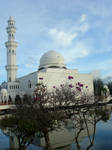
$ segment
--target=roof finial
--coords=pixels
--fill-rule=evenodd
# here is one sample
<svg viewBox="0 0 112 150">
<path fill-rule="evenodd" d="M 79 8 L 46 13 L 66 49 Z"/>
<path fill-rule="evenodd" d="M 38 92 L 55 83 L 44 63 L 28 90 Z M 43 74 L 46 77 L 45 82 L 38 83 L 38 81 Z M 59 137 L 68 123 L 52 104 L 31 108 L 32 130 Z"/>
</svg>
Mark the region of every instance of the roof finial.
<svg viewBox="0 0 112 150">
<path fill-rule="evenodd" d="M 14 20 L 14 18 L 15 17 L 11 16 L 10 15 L 9 20 Z"/>
</svg>

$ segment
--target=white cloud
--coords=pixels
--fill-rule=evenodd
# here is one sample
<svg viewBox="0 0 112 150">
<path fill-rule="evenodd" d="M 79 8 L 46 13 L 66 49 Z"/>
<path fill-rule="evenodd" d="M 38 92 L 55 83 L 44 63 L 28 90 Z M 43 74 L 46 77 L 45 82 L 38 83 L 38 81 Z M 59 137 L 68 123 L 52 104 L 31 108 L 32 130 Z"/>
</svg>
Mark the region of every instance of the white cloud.
<svg viewBox="0 0 112 150">
<path fill-rule="evenodd" d="M 81 33 L 87 32 L 89 28 L 89 24 L 87 23 L 85 23 L 79 26 L 79 31 L 83 32 Z"/>
<path fill-rule="evenodd" d="M 88 31 L 89 27 L 89 25 L 87 21 L 86 20 L 87 16 L 86 14 L 82 14 L 79 20 L 74 24 L 69 27 L 67 26 L 66 28 L 66 22 L 65 25 L 62 26 L 61 24 L 60 27 L 57 27 L 61 29 L 53 28 L 49 29 L 48 33 L 50 37 L 54 40 L 54 42 L 60 46 L 68 46 L 72 45 L 73 40 L 77 38 L 79 35 L 84 33 Z"/>
<path fill-rule="evenodd" d="M 84 22 L 86 20 L 87 16 L 86 14 L 82 14 L 80 18 L 80 22 Z"/>
<path fill-rule="evenodd" d="M 80 42 L 79 42 L 71 49 L 69 49 L 69 52 L 65 52 L 65 50 L 63 54 L 66 62 L 69 63 L 67 62 L 72 62 L 76 60 L 77 58 L 81 58 L 87 56 L 89 53 L 89 49 L 84 43 Z"/>
<path fill-rule="evenodd" d="M 26 69 L 27 68 L 31 68 L 36 69 L 38 67 L 36 65 L 30 64 L 25 64 Z"/>
<path fill-rule="evenodd" d="M 54 42 L 55 40 L 57 44 L 58 42 L 58 44 L 63 46 L 67 46 L 71 44 L 74 38 L 75 39 L 77 37 L 77 33 L 67 33 L 63 31 L 58 31 L 55 27 L 54 29 L 50 29 L 48 33 L 49 33 L 49 35 L 53 38 Z"/>
</svg>

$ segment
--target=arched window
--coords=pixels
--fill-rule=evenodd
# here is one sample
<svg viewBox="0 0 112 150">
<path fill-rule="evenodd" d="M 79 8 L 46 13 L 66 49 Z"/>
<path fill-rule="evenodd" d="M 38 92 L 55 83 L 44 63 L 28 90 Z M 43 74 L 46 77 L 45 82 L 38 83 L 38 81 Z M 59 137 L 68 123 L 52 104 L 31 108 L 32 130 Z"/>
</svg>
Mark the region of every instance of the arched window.
<svg viewBox="0 0 112 150">
<path fill-rule="evenodd" d="M 12 50 L 12 54 L 14 54 L 14 50 Z"/>
<path fill-rule="evenodd" d="M 10 25 L 13 25 L 12 21 L 11 23 L 10 21 Z"/>
<path fill-rule="evenodd" d="M 9 82 L 11 82 L 11 77 L 9 77 Z"/>
<path fill-rule="evenodd" d="M 32 84 L 31 86 L 31 81 L 29 79 L 28 84 L 28 88 L 31 88 Z"/>
</svg>

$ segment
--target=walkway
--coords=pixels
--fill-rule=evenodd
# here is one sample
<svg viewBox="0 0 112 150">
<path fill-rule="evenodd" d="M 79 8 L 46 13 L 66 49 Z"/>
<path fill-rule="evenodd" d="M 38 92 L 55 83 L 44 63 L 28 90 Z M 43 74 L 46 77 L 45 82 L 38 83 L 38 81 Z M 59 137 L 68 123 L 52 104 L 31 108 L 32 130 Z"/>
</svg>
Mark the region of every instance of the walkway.
<svg viewBox="0 0 112 150">
<path fill-rule="evenodd" d="M 0 105 L 0 111 L 10 109 L 15 109 L 16 106 L 14 104 L 10 105 L 6 105 L 8 104 L 4 105 Z"/>
</svg>

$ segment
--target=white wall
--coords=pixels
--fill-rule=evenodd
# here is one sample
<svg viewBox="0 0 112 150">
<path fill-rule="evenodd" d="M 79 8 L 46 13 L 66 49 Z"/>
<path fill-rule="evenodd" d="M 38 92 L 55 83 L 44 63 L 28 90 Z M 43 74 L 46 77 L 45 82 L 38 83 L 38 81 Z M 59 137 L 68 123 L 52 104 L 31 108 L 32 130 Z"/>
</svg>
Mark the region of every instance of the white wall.
<svg viewBox="0 0 112 150">
<path fill-rule="evenodd" d="M 41 71 L 38 72 L 38 82 L 42 82 L 46 85 L 47 85 L 50 90 L 51 88 L 52 90 L 53 86 L 59 87 L 62 84 L 69 84 L 76 85 L 77 82 L 79 82 L 83 84 L 85 85 L 83 86 L 88 86 L 89 92 L 93 93 L 93 78 L 91 74 L 81 74 L 77 72 L 79 71 L 75 70 L 57 69 L 48 69 L 43 72 Z M 69 81 L 68 76 L 72 76 L 74 78 L 70 80 Z M 43 78 L 43 80 L 39 80 L 42 78 Z"/>
<path fill-rule="evenodd" d="M 88 86 L 88 91 L 89 93 L 93 93 L 93 78 L 91 74 L 79 74 L 77 70 L 61 69 L 54 69 L 48 68 L 48 69 L 40 71 L 37 71 L 22 77 L 17 79 L 18 82 L 8 82 L 7 87 L 8 85 L 8 94 L 12 96 L 11 97 L 15 98 L 14 97 L 18 94 L 21 96 L 25 94 L 32 94 L 34 90 L 37 83 L 43 83 L 47 86 L 49 90 L 52 90 L 54 86 L 56 87 L 60 87 L 61 84 L 65 84 L 63 85 L 69 84 L 76 85 L 77 81 L 85 85 L 83 86 Z M 10 89 L 11 84 L 12 85 L 19 85 L 19 89 Z M 69 81 L 68 76 L 72 76 L 74 78 L 70 80 Z M 31 83 L 31 88 L 30 86 Z"/>
<path fill-rule="evenodd" d="M 35 87 L 37 83 L 37 72 L 33 72 L 33 73 L 27 75 L 17 79 L 18 80 L 20 85 L 20 89 L 21 91 L 19 92 L 23 92 L 25 94 L 26 93 L 27 94 L 31 94 L 34 90 Z M 30 86 L 31 83 L 31 88 Z"/>
<path fill-rule="evenodd" d="M 20 89 L 19 82 L 15 81 L 11 82 L 8 82 L 7 85 L 8 96 L 9 94 L 14 102 L 16 95 L 20 95 L 19 94 Z"/>
</svg>

